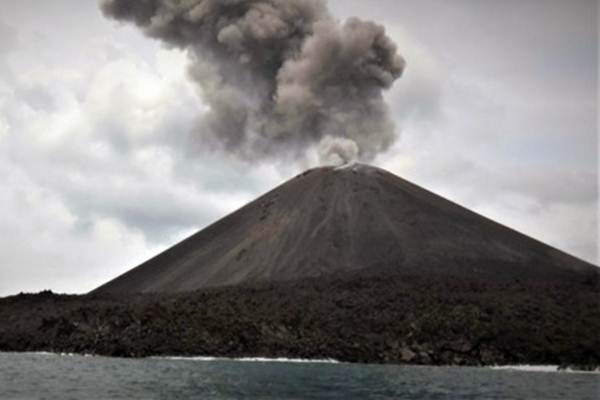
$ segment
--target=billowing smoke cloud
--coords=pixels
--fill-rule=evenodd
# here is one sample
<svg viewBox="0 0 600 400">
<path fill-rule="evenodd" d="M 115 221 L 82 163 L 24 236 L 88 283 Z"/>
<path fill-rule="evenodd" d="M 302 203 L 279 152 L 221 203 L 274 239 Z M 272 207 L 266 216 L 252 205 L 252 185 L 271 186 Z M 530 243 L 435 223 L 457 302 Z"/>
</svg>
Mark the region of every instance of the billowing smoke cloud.
<svg viewBox="0 0 600 400">
<path fill-rule="evenodd" d="M 114 19 L 133 22 L 149 36 L 175 46 L 189 50 L 191 60 L 190 75 L 197 83 L 210 110 L 202 117 L 201 128 L 203 144 L 218 147 L 245 159 L 268 157 L 302 157 L 308 148 L 318 144 L 322 160 L 329 162 L 359 158 L 368 160 L 388 148 L 395 140 L 394 127 L 382 94 L 402 75 L 405 64 L 394 43 L 386 36 L 384 27 L 354 18 L 341 22 L 331 17 L 323 0 L 100 0 L 103 14 Z"/>
<path fill-rule="evenodd" d="M 329 136 L 327 136 L 322 139 L 318 150 L 321 163 L 327 165 L 334 165 L 338 166 L 350 163 L 358 159 L 359 151 L 358 146 L 354 140 L 342 138 L 336 138 Z"/>
</svg>

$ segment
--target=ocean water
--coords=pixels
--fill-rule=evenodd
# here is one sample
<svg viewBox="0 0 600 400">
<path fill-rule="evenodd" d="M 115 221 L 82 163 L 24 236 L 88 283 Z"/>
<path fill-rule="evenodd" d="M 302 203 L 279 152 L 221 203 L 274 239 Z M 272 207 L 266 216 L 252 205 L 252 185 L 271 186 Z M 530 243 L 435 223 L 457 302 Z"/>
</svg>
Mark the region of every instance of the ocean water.
<svg viewBox="0 0 600 400">
<path fill-rule="evenodd" d="M 26 354 L 0 353 L 0 399 L 279 399 L 472 399 L 491 399 L 596 400 L 600 398 L 600 374 L 557 372 L 552 368 L 506 369 L 445 367 L 416 367 L 344 364 L 329 362 L 299 362 L 255 360 L 238 361 L 209 359 L 153 359 L 131 360 L 96 357 L 66 356 L 47 354 Z"/>
</svg>

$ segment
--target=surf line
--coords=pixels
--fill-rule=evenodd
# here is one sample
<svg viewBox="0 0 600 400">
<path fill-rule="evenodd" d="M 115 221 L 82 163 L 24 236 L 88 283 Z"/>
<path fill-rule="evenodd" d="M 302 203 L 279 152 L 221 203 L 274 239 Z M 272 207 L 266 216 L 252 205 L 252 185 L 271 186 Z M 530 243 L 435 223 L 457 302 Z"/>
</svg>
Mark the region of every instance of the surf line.
<svg viewBox="0 0 600 400">
<path fill-rule="evenodd" d="M 310 359 L 288 358 L 276 358 L 254 357 L 231 358 L 219 357 L 209 357 L 201 356 L 197 357 L 165 356 L 156 356 L 149 359 L 184 361 L 196 361 L 203 362 L 224 361 L 245 362 L 268 363 L 292 363 L 315 364 L 341 364 L 340 361 L 333 359 Z"/>
<path fill-rule="evenodd" d="M 570 368 L 562 368 L 557 365 L 501 365 L 497 366 L 488 367 L 493 370 L 511 371 L 528 372 L 534 372 L 557 373 L 576 373 L 599 374 L 600 372 L 600 368 L 595 368 L 597 369 L 591 371 L 574 369 Z"/>
</svg>

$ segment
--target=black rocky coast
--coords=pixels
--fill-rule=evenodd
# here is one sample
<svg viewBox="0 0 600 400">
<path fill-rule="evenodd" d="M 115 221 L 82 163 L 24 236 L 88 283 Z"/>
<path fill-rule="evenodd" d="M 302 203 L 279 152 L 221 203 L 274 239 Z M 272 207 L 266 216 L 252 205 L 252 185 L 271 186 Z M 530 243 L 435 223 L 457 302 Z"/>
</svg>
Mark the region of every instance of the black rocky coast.
<svg viewBox="0 0 600 400">
<path fill-rule="evenodd" d="M 45 351 L 123 357 L 176 356 L 257 357 L 281 357 L 311 359 L 333 359 L 346 362 L 436 365 L 496 365 L 519 364 L 558 365 L 592 369 L 600 365 L 600 310 L 597 283 L 567 284 L 504 281 L 493 283 L 447 277 L 432 279 L 391 273 L 386 274 L 334 277 L 279 283 L 257 284 L 166 295 L 145 294 L 122 297 L 93 295 L 81 296 L 58 295 L 51 292 L 19 295 L 0 299 L 0 351 Z"/>
</svg>

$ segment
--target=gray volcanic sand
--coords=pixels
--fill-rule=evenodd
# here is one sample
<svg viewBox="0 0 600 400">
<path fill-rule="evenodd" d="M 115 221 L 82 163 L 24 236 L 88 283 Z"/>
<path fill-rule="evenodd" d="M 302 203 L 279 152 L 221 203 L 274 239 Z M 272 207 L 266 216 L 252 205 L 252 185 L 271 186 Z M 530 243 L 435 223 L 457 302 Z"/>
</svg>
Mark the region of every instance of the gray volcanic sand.
<svg viewBox="0 0 600 400">
<path fill-rule="evenodd" d="M 359 271 L 374 272 L 388 270 L 435 276 L 445 275 L 477 279 L 542 280 L 562 282 L 596 279 L 598 268 L 483 217 L 381 169 L 360 164 L 340 168 L 324 167 L 307 171 L 147 262 L 97 289 L 94 293 L 107 294 L 145 292 L 182 292 L 205 288 L 266 281 L 285 281 Z"/>
</svg>

